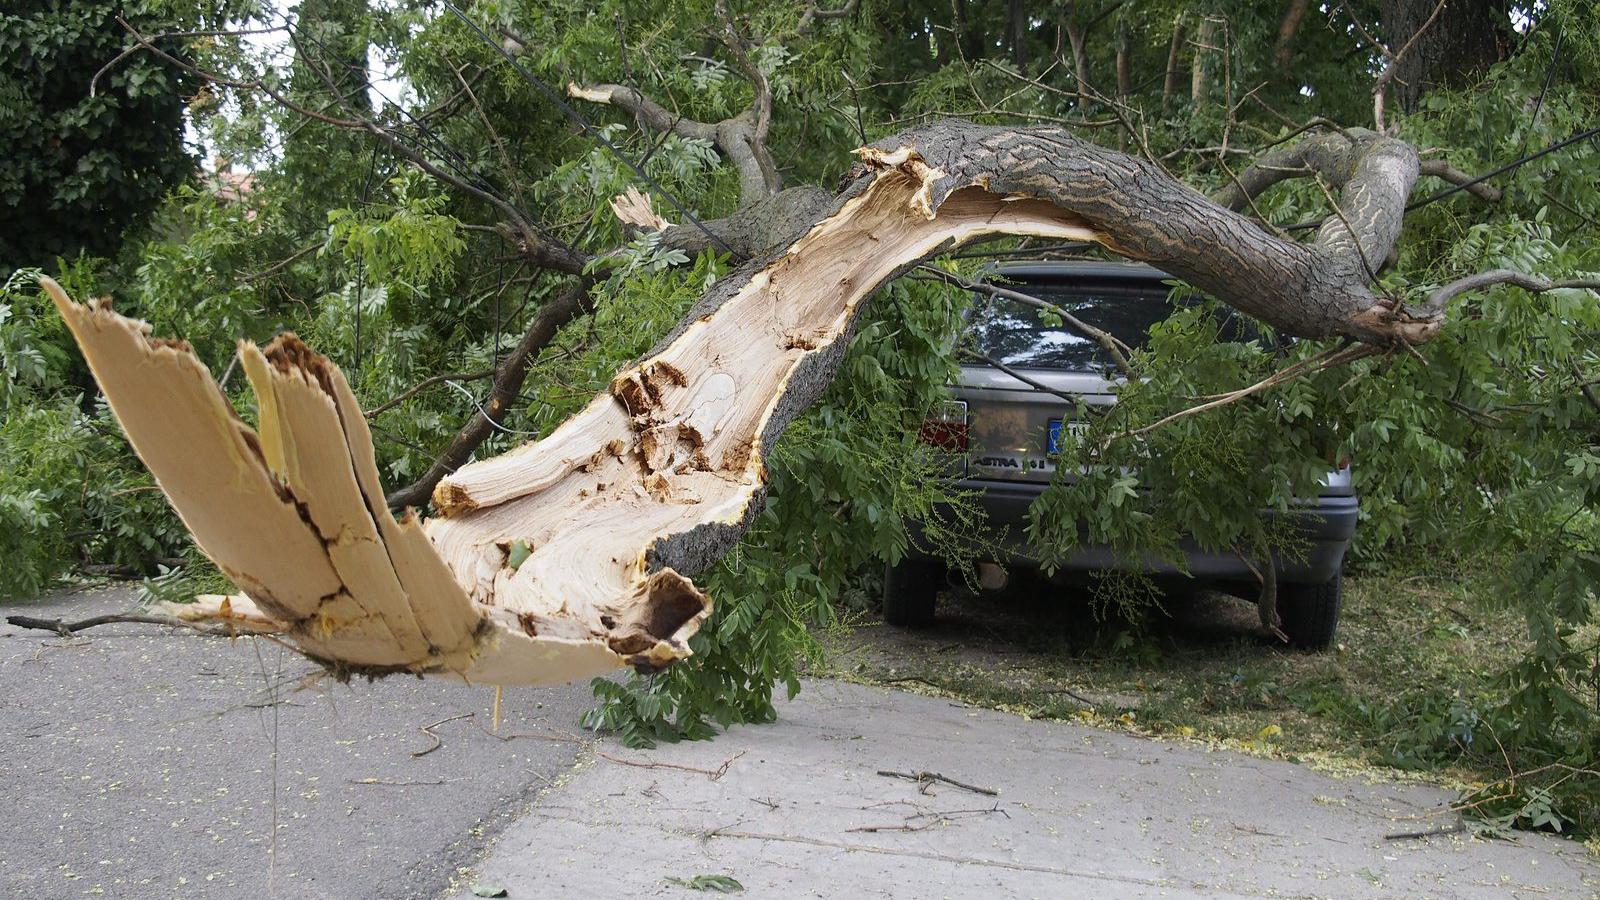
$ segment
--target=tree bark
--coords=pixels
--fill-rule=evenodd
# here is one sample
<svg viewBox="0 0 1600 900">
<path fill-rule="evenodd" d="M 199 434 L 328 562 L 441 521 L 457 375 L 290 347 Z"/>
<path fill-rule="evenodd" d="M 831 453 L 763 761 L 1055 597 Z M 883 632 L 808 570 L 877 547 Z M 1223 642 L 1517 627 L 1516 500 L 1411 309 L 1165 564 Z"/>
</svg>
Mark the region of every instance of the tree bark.
<svg viewBox="0 0 1600 900">
<path fill-rule="evenodd" d="M 1162 96 L 1164 102 L 1168 102 L 1176 95 L 1181 74 L 1180 55 L 1185 42 L 1187 29 L 1181 14 L 1175 19 L 1168 54 Z"/>
<path fill-rule="evenodd" d="M 1402 110 L 1412 111 L 1423 94 L 1435 87 L 1461 87 L 1469 84 L 1506 56 L 1509 48 L 1510 27 L 1509 6 L 1504 0 L 1450 0 L 1404 55 L 1396 69 L 1390 94 Z M 1385 39 L 1392 50 L 1397 51 L 1413 38 L 1434 13 L 1439 0 L 1384 0 L 1378 6 Z"/>
<path fill-rule="evenodd" d="M 241 360 L 261 403 L 259 431 L 243 424 L 184 343 L 149 338 L 147 326 L 115 315 L 104 302 L 82 307 L 45 282 L 131 441 L 204 550 L 244 593 L 185 608 L 191 621 L 275 623 L 282 637 L 341 672 L 442 674 L 482 683 L 544 684 L 587 677 L 624 664 L 655 669 L 689 655 L 688 641 L 709 613 L 711 601 L 690 579 L 733 547 L 762 506 L 767 475 L 763 460 L 791 421 L 822 393 L 843 356 L 859 313 L 875 288 L 925 257 L 989 234 L 1095 241 L 1125 256 L 1150 262 L 1291 334 L 1384 343 L 1428 340 L 1438 321 L 1411 317 L 1371 291 L 1362 258 L 1381 261 L 1393 244 L 1417 169 L 1416 153 L 1403 142 L 1366 132 L 1339 146 L 1318 137 L 1298 160 L 1325 173 L 1340 193 L 1339 210 L 1308 245 L 1281 238 L 1172 179 L 1155 165 L 1078 139 L 1060 128 L 1016 129 L 945 120 L 858 150 L 860 160 L 843 192 L 764 253 L 718 281 L 648 355 L 621 371 L 587 407 L 541 440 L 450 473 L 432 493 L 437 519 L 391 518 L 380 490 L 365 422 L 338 368 L 287 335 L 262 350 L 242 343 Z M 1264 175 L 1247 170 L 1240 180 L 1262 186 Z"/>
<path fill-rule="evenodd" d="M 1205 99 L 1209 88 L 1210 75 L 1209 68 L 1210 60 L 1215 51 L 1217 20 L 1208 14 L 1201 18 L 1192 60 L 1191 75 L 1191 100 L 1197 103 Z"/>
</svg>

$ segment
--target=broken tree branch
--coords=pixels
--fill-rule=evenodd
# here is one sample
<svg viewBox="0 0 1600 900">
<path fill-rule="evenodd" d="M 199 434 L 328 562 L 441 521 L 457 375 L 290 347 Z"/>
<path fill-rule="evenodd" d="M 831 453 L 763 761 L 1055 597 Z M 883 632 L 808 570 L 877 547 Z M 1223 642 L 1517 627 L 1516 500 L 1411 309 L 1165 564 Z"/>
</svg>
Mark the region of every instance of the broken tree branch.
<svg viewBox="0 0 1600 900">
<path fill-rule="evenodd" d="M 587 300 L 588 282 L 577 278 L 540 313 L 496 378 L 490 403 L 434 466 L 433 520 L 392 516 L 382 493 L 366 420 L 340 370 L 287 334 L 263 348 L 241 342 L 240 364 L 258 396 L 259 428 L 241 422 L 205 367 L 182 342 L 150 337 L 148 326 L 116 315 L 104 300 L 81 306 L 43 279 L 129 439 L 203 550 L 242 591 L 236 598 L 207 598 L 172 613 L 188 621 L 260 620 L 337 675 L 436 674 L 483 684 L 548 684 L 587 678 L 628 665 L 654 671 L 685 657 L 713 602 L 691 579 L 732 549 L 764 506 L 767 456 L 793 419 L 820 396 L 839 365 L 864 305 L 877 287 L 916 263 L 965 242 L 998 235 L 1096 242 L 1126 257 L 1146 261 L 1288 334 L 1348 340 L 1326 363 L 1431 339 L 1442 325 L 1375 293 L 1359 260 L 1387 256 L 1418 169 L 1415 149 L 1396 139 L 1364 135 L 1343 151 L 1344 171 L 1326 179 L 1338 193 L 1336 210 L 1309 243 L 1285 240 L 1165 175 L 1157 165 L 1082 140 L 1059 127 L 1017 128 L 943 120 L 857 150 L 860 160 L 842 191 L 763 253 L 716 281 L 653 350 L 617 374 L 587 406 L 538 442 L 462 466 L 520 387 L 529 360 Z M 427 490 L 414 484 L 389 499 L 420 503 Z"/>
<path fill-rule="evenodd" d="M 1445 160 L 1430 159 L 1421 161 L 1419 169 L 1421 175 L 1436 177 L 1462 188 L 1489 203 L 1498 203 L 1502 198 L 1502 192 L 1493 186 L 1485 183 L 1475 177 L 1452 166 Z"/>
<path fill-rule="evenodd" d="M 1461 278 L 1434 289 L 1423 303 L 1415 308 L 1415 315 L 1434 317 L 1442 315 L 1451 300 L 1462 294 L 1502 284 L 1509 284 L 1535 294 L 1554 290 L 1571 289 L 1600 290 L 1600 278 L 1586 277 L 1553 280 L 1508 269 L 1498 268 Z"/>
<path fill-rule="evenodd" d="M 395 510 L 424 504 L 440 480 L 461 468 L 470 458 L 472 454 L 501 424 L 508 409 L 520 392 L 530 364 L 564 326 L 589 310 L 591 278 L 579 278 L 539 309 L 516 346 L 497 369 L 488 399 L 483 408 L 474 413 L 419 479 L 387 496 L 387 505 Z"/>
<path fill-rule="evenodd" d="M 597 751 L 595 755 L 613 762 L 632 767 L 650 769 L 674 769 L 707 776 L 710 781 L 718 781 L 724 776 L 735 761 L 744 755 L 748 751 L 742 750 L 720 763 L 716 770 L 711 770 L 672 763 L 630 760 L 603 752 Z"/>
<path fill-rule="evenodd" d="M 935 783 L 942 783 L 975 793 L 988 796 L 999 796 L 999 791 L 962 782 L 934 772 L 924 771 L 900 772 L 889 770 L 880 770 L 876 773 L 881 776 L 899 778 L 916 782 L 924 788 Z"/>
<path fill-rule="evenodd" d="M 70 622 L 60 619 L 39 618 L 23 615 L 8 615 L 5 622 L 16 627 L 49 631 L 65 637 L 83 630 L 109 624 L 149 624 L 196 630 L 208 633 L 225 634 L 229 632 L 210 629 L 197 629 L 190 623 L 171 616 L 130 613 L 121 613 L 96 616 Z"/>
</svg>

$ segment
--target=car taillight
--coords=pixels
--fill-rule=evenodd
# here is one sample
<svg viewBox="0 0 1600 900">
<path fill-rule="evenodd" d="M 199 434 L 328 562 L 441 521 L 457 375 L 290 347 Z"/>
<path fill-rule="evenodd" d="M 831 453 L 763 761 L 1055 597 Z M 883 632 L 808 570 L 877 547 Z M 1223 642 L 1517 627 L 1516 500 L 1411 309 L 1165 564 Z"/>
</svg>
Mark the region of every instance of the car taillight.
<svg viewBox="0 0 1600 900">
<path fill-rule="evenodd" d="M 968 436 L 967 403 L 963 401 L 948 401 L 935 408 L 924 421 L 920 427 L 918 437 L 922 442 L 947 451 L 964 451 L 968 449 Z"/>
</svg>

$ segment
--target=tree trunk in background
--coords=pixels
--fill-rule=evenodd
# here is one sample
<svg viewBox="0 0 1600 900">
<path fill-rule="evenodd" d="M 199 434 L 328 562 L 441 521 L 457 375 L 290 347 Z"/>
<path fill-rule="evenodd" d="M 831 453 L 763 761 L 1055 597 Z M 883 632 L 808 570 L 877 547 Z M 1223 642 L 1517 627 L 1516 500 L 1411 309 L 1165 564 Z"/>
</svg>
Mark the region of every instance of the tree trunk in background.
<svg viewBox="0 0 1600 900">
<path fill-rule="evenodd" d="M 1309 0 L 1290 0 L 1279 25 L 1278 34 L 1274 48 L 1274 60 L 1281 69 L 1288 66 L 1293 56 L 1293 40 L 1299 29 L 1309 8 Z"/>
<path fill-rule="evenodd" d="M 349 113 L 370 116 L 373 110 L 367 88 L 368 40 L 366 34 L 368 10 L 365 0 L 303 0 L 298 7 L 295 24 L 300 35 L 291 72 L 290 93 L 315 109 L 324 105 L 331 90 L 346 98 Z M 308 196 L 356 197 L 364 190 L 360 179 L 367 169 L 368 137 L 363 134 L 309 119 L 285 134 L 283 173 L 297 185 L 298 191 Z M 307 223 L 315 229 L 326 228 L 326 221 Z"/>
<path fill-rule="evenodd" d="M 1181 14 L 1175 19 L 1168 54 L 1162 97 L 1164 102 L 1170 101 L 1175 95 L 1178 88 L 1180 73 L 1180 55 L 1185 42 L 1187 29 Z"/>
<path fill-rule="evenodd" d="M 1509 5 L 1505 0 L 1450 0 L 1431 24 L 1403 56 L 1388 94 L 1401 110 L 1411 111 L 1422 94 L 1435 87 L 1462 87 L 1508 55 L 1510 34 Z M 1385 0 L 1378 5 L 1384 40 L 1396 51 L 1407 43 L 1434 13 L 1438 0 Z"/>
<path fill-rule="evenodd" d="M 1209 84 L 1209 64 L 1214 52 L 1212 48 L 1216 46 L 1217 21 L 1209 16 L 1205 16 L 1201 21 L 1197 36 L 1192 65 L 1191 92 L 1191 99 L 1198 102 L 1205 98 Z"/>
<path fill-rule="evenodd" d="M 1027 64 L 1028 11 L 1027 5 L 1020 0 L 1010 0 L 1008 16 L 1008 39 L 1011 46 L 1013 62 L 1018 71 L 1025 72 Z"/>
<path fill-rule="evenodd" d="M 1132 93 L 1132 83 L 1130 53 L 1130 40 L 1127 23 L 1124 19 L 1119 18 L 1117 32 L 1116 58 L 1115 63 L 1118 98 L 1125 98 Z"/>
</svg>

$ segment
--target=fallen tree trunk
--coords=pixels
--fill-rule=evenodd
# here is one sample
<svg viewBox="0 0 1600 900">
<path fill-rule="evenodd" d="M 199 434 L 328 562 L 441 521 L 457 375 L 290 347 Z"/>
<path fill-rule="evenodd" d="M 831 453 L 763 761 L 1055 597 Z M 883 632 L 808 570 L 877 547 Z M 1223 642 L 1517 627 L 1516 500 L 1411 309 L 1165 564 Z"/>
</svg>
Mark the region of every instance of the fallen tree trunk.
<svg viewBox="0 0 1600 900">
<path fill-rule="evenodd" d="M 964 241 L 996 233 L 1094 241 L 1130 257 L 1150 261 L 1289 332 L 1381 342 L 1427 339 L 1434 329 L 1371 293 L 1359 259 L 1387 256 L 1416 170 L 1416 154 L 1403 143 L 1375 136 L 1345 163 L 1339 221 L 1308 245 L 1279 238 L 1136 159 L 1078 140 L 1060 129 L 1015 130 L 944 121 L 862 150 L 853 180 L 826 212 L 713 286 L 655 350 L 617 375 L 589 405 L 545 438 L 446 476 L 432 494 L 438 516 L 422 524 L 411 511 L 397 521 L 384 503 L 366 423 L 339 369 L 291 336 L 239 349 L 260 406 L 259 431 L 239 421 L 206 370 L 183 343 L 158 339 L 102 302 L 80 305 L 46 282 L 131 441 L 205 551 L 244 593 L 171 611 L 192 622 L 270 624 L 310 655 L 343 672 L 444 674 L 486 684 L 544 684 L 584 678 L 624 665 L 656 669 L 689 655 L 687 642 L 710 612 L 712 602 L 690 579 L 733 547 L 762 505 L 766 475 L 764 457 L 793 418 L 818 397 L 836 370 L 865 297 L 905 267 Z"/>
</svg>

